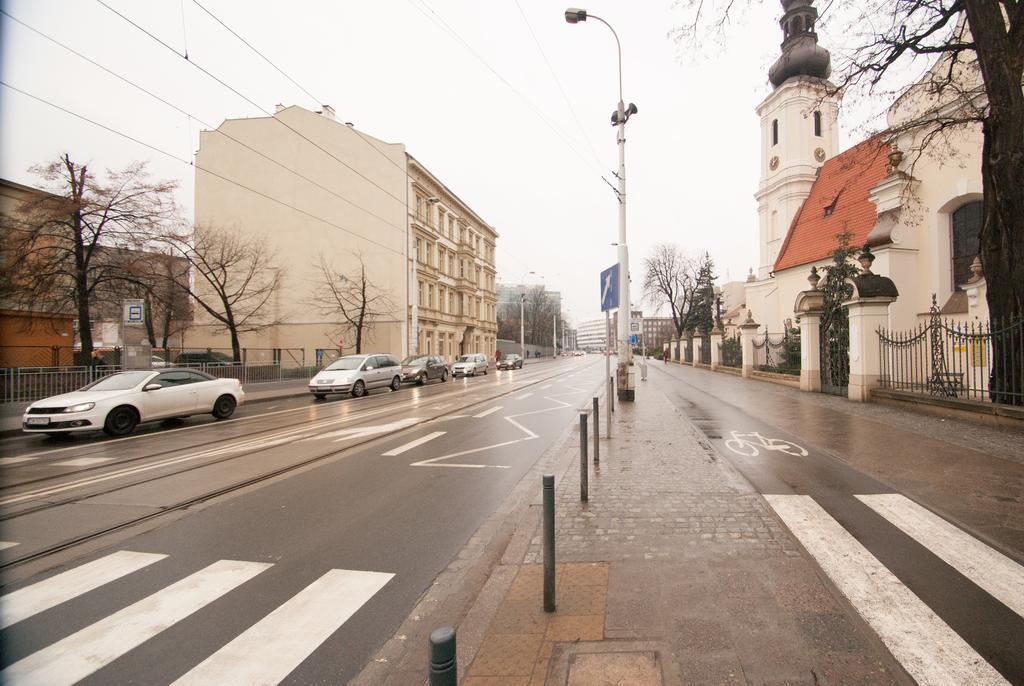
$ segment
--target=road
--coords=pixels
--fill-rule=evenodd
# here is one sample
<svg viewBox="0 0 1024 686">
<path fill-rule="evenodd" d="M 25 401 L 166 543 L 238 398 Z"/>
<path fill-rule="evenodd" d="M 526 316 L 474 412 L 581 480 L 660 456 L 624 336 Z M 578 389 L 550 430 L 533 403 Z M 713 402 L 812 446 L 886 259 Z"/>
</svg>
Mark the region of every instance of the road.
<svg viewBox="0 0 1024 686">
<path fill-rule="evenodd" d="M 570 359 L 477 378 L 323 402 L 300 398 L 248 406 L 226 423 L 191 418 L 176 426 L 158 426 L 121 440 L 81 437 L 64 442 L 34 437 L 5 442 L 0 493 L 0 570 L 3 586 L 0 680 L 6 683 L 249 683 L 256 675 L 266 683 L 345 683 L 390 636 L 426 589 L 603 382 L 603 364 L 594 357 Z"/>
<path fill-rule="evenodd" d="M 1024 468 L 1017 462 L 967 448 L 953 436 L 928 433 L 919 427 L 903 427 L 843 410 L 836 411 L 804 394 L 784 392 L 766 383 L 674 365 L 651 365 L 650 379 L 763 496 L 846 598 L 911 674 L 960 673 L 959 683 L 1024 683 L 1024 566 L 1024 501 Z M 918 416 L 921 426 L 940 422 Z M 927 683 L 945 683 L 938 677 Z"/>
</svg>

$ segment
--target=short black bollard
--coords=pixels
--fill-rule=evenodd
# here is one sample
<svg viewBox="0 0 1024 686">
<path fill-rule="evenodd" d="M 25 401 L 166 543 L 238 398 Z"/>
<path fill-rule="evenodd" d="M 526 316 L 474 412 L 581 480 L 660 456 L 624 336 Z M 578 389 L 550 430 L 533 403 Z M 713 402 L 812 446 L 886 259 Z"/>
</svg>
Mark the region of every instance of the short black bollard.
<svg viewBox="0 0 1024 686">
<path fill-rule="evenodd" d="M 594 420 L 593 435 L 594 465 L 598 465 L 600 461 L 599 436 L 600 433 L 599 428 L 599 398 L 595 395 L 592 399 L 593 405 L 593 414 Z"/>
<path fill-rule="evenodd" d="M 588 440 L 587 433 L 587 412 L 581 412 L 579 416 L 580 428 L 579 426 L 580 438 L 580 499 L 585 502 L 588 501 L 588 475 L 587 452 L 587 444 Z"/>
<path fill-rule="evenodd" d="M 612 385 L 612 378 L 609 376 L 606 400 L 606 438 L 611 439 L 611 426 L 613 401 L 614 393 Z"/>
<path fill-rule="evenodd" d="M 543 487 L 543 552 L 544 594 L 543 603 L 545 612 L 555 612 L 555 539 L 554 524 L 555 516 L 554 493 L 554 475 L 543 475 L 542 479 Z"/>
<path fill-rule="evenodd" d="M 429 686 L 457 686 L 456 633 L 452 627 L 443 627 L 433 630 L 429 638 L 430 649 Z"/>
</svg>

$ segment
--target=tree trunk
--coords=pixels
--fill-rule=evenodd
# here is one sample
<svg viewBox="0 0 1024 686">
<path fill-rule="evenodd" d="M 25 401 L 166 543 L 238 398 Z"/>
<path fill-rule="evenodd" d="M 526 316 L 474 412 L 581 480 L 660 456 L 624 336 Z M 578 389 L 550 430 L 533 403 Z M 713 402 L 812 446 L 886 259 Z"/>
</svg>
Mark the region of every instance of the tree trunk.
<svg viewBox="0 0 1024 686">
<path fill-rule="evenodd" d="M 144 298 L 145 316 L 144 320 L 145 324 L 148 341 L 153 348 L 157 347 L 156 340 L 155 326 L 152 317 L 152 302 L 150 296 L 147 294 Z"/>
<path fill-rule="evenodd" d="M 979 250 L 987 284 L 987 299 L 993 331 L 1005 331 L 1012 326 L 1023 327 L 1024 311 L 1024 93 L 1021 82 L 1024 65 L 1024 48 L 1008 31 L 1001 4 L 985 0 L 966 0 L 965 8 L 988 98 L 988 112 L 983 122 L 982 184 L 983 192 L 983 219 Z M 993 337 L 993 359 L 990 395 L 995 402 L 1024 405 L 1024 336 L 1016 329 Z"/>
</svg>

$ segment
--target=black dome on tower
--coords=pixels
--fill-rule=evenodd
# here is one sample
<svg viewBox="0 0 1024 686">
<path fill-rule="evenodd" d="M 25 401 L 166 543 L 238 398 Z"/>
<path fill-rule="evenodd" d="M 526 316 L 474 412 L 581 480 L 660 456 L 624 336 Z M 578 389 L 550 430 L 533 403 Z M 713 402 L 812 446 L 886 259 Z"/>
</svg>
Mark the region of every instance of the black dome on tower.
<svg viewBox="0 0 1024 686">
<path fill-rule="evenodd" d="M 812 4 L 813 0 L 781 0 L 784 13 L 780 21 L 784 36 L 781 46 L 782 54 L 769 70 L 769 78 L 773 86 L 777 88 L 790 78 L 796 76 L 809 76 L 826 80 L 830 73 L 830 53 L 824 48 L 818 45 L 815 24 L 818 14 Z"/>
</svg>

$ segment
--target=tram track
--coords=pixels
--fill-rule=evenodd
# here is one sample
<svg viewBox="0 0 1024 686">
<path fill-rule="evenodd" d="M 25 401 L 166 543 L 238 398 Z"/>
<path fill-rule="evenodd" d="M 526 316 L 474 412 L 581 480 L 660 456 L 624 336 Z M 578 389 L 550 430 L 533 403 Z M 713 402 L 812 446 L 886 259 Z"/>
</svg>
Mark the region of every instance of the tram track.
<svg viewBox="0 0 1024 686">
<path fill-rule="evenodd" d="M 114 533 L 249 487 L 272 480 L 344 454 L 372 442 L 379 441 L 437 419 L 450 413 L 447 407 L 444 412 L 419 419 L 394 430 L 356 438 L 344 447 L 320 451 L 310 457 L 188 497 L 154 511 L 131 517 L 111 525 L 57 542 L 21 556 L 0 563 L 0 572 L 56 554 Z M 50 500 L 36 507 L 0 515 L 0 522 L 26 516 L 55 508 L 80 503 L 95 498 L 224 463 L 249 457 L 255 453 L 280 447 L 281 443 L 270 445 L 212 461 L 207 461 L 170 472 L 131 481 L 97 492 L 91 492 L 60 500 Z M 517 384 L 501 392 L 482 398 L 473 398 L 456 407 L 455 411 L 465 410 L 545 382 L 565 372 L 564 368 L 549 374 L 540 372 L 526 383 Z M 372 413 L 379 414 L 388 411 L 395 405 L 409 401 L 405 399 L 373 408 Z M 448 394 L 439 392 L 431 395 L 442 396 Z M 209 446 L 224 441 L 210 441 Z M 282 431 L 283 427 L 276 427 L 273 431 Z M 152 459 L 152 454 L 145 459 Z M 0 507 L 4 506 L 0 499 Z"/>
</svg>

